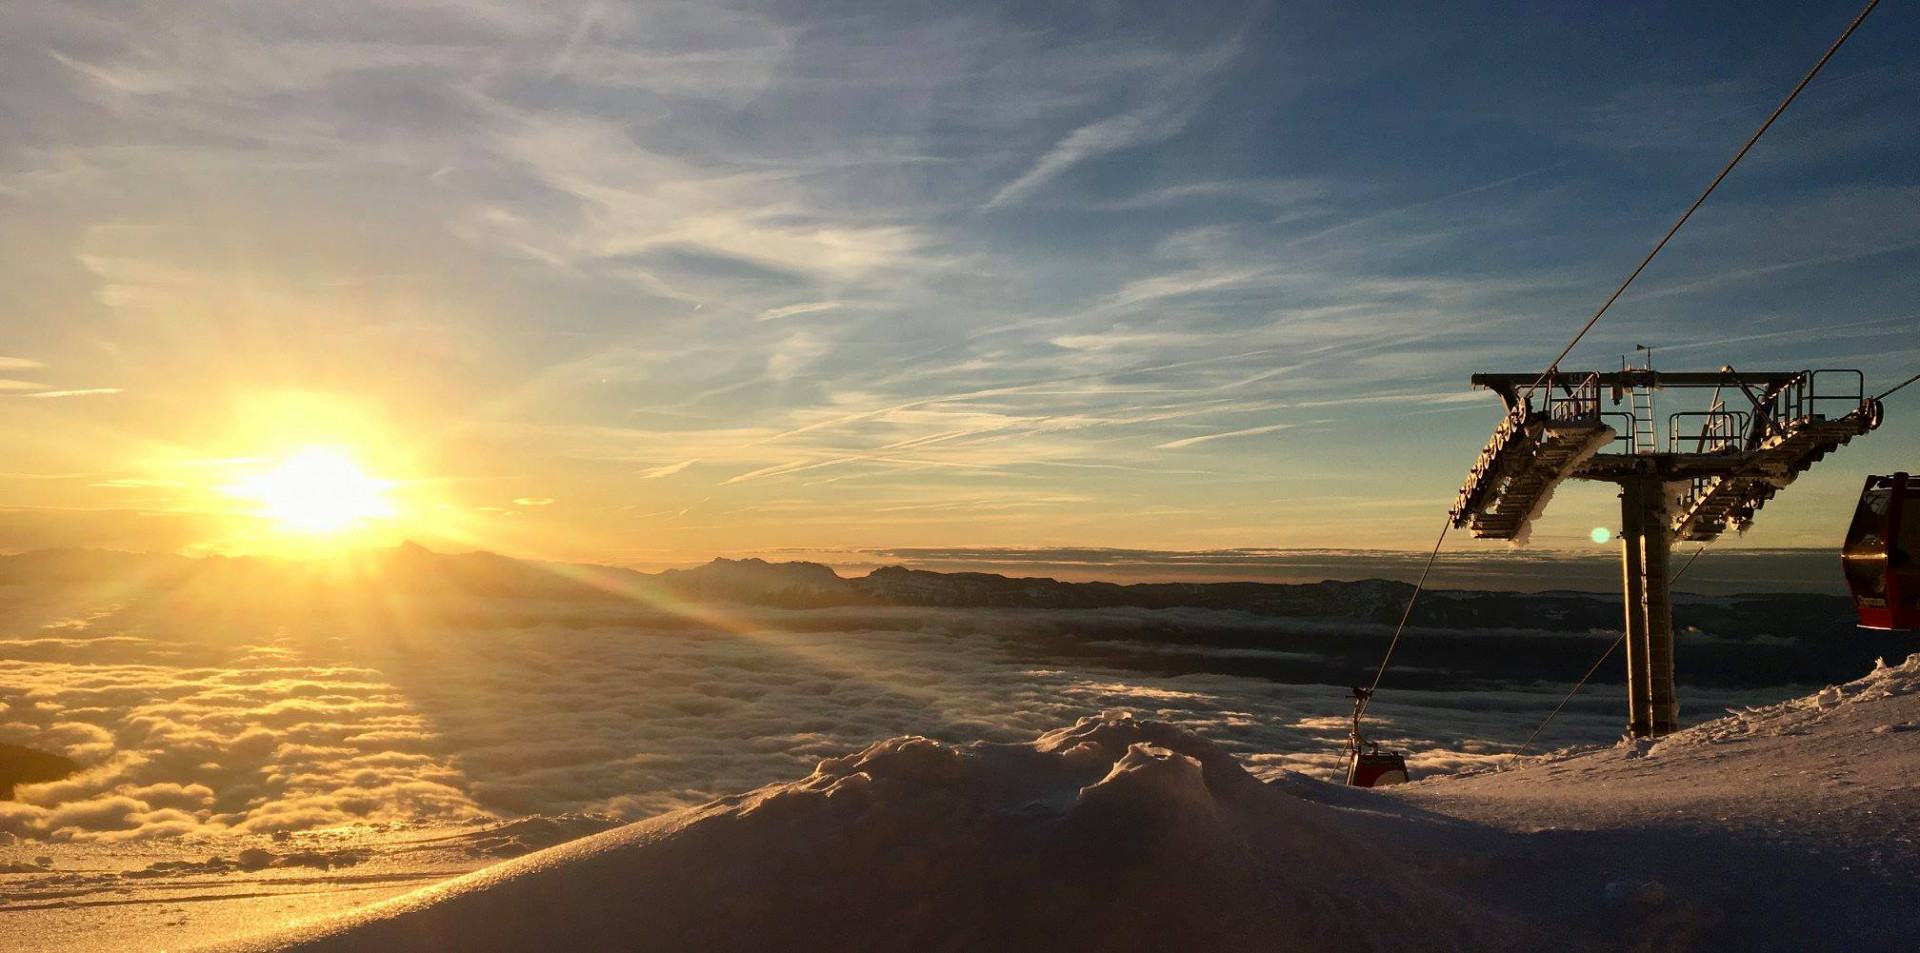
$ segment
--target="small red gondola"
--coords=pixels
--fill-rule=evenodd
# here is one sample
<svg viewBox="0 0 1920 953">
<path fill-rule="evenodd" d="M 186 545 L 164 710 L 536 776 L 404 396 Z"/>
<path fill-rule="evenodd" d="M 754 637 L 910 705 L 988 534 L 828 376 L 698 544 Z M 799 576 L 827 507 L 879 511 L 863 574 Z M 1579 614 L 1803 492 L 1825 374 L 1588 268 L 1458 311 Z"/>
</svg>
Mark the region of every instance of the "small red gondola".
<svg viewBox="0 0 1920 953">
<path fill-rule="evenodd" d="M 1350 693 L 1356 704 L 1348 743 L 1349 765 L 1345 783 L 1350 786 L 1371 787 L 1407 783 L 1410 777 L 1404 753 L 1382 750 L 1378 744 L 1365 739 L 1362 732 L 1362 718 L 1367 703 L 1373 693 L 1372 689 L 1354 687 Z"/>
<path fill-rule="evenodd" d="M 1920 485 L 1903 472 L 1887 476 L 1868 476 L 1842 551 L 1842 568 L 1857 609 L 1860 627 L 1875 629 L 1920 629 Z"/>
<path fill-rule="evenodd" d="M 1351 786 L 1372 787 L 1406 783 L 1410 779 L 1404 755 L 1399 752 L 1376 750 L 1353 752 L 1346 783 Z"/>
</svg>

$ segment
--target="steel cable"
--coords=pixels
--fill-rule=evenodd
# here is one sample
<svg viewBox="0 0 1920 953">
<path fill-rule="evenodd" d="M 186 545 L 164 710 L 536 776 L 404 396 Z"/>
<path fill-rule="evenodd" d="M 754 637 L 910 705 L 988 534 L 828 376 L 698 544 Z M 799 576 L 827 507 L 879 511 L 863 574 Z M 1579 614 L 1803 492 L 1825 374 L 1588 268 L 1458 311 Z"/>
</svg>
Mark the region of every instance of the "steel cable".
<svg viewBox="0 0 1920 953">
<path fill-rule="evenodd" d="M 1796 85 L 1671 227 L 1563 349 L 1550 363 L 1547 369 L 1522 395 L 1523 401 L 1550 378 L 1558 369 L 1560 361 L 1564 360 L 1701 206 L 1857 29 L 1869 14 L 1879 5 L 1880 0 L 1870 0 L 1866 5 L 1808 72 Z"/>
</svg>

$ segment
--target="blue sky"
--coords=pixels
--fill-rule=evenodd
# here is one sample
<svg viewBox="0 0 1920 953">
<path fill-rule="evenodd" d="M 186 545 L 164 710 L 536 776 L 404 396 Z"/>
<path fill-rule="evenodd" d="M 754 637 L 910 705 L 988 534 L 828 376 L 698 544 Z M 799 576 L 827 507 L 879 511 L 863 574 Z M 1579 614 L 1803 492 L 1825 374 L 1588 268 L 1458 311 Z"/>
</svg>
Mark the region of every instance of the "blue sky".
<svg viewBox="0 0 1920 953">
<path fill-rule="evenodd" d="M 0 46 L 0 437 L 10 446 L 0 548 L 63 543 L 217 550 L 237 517 L 208 492 L 222 463 L 306 440 L 355 443 L 470 537 L 509 551 L 650 565 L 725 552 L 915 546 L 1426 547 L 1499 409 L 1466 385 L 1473 370 L 1539 370 L 1857 10 L 1850 4 L 971 4 L 14 3 Z M 1858 366 L 1882 387 L 1920 368 L 1920 16 L 1896 2 L 1875 15 L 1567 364 L 1611 367 L 1637 342 L 1664 368 Z M 1861 473 L 1915 466 L 1920 405 L 1903 393 L 1888 422 L 1773 502 L 1747 541 L 1767 547 L 1834 544 Z M 1614 515 L 1607 489 L 1568 488 L 1540 529 L 1540 544 L 1573 546 Z"/>
</svg>

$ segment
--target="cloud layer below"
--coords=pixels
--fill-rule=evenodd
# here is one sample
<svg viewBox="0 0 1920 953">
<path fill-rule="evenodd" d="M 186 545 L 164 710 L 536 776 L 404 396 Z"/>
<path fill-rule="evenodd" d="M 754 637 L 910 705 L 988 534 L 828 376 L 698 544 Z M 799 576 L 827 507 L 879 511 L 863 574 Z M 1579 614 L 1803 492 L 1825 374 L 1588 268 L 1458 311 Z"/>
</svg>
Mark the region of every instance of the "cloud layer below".
<svg viewBox="0 0 1920 953">
<path fill-rule="evenodd" d="M 88 766 L 69 781 L 22 787 L 15 802 L 0 804 L 0 831 L 32 838 L 106 841 L 269 832 L 355 823 L 465 820 L 477 816 L 592 809 L 636 818 L 807 773 L 815 762 L 887 737 L 915 733 L 951 741 L 1021 741 L 1090 713 L 1119 708 L 1197 730 L 1238 754 L 1257 773 L 1335 771 L 1345 724 L 1345 689 L 1206 673 L 1163 677 L 1123 666 L 1129 657 L 1153 662 L 1171 650 L 1150 642 L 1152 628 L 1180 618 L 1139 611 L 1007 613 L 882 609 L 738 612 L 700 609 L 700 619 L 639 608 L 470 600 L 397 613 L 287 614 L 226 618 L 177 605 L 14 606 L 13 620 L 28 633 L 0 641 L 0 739 L 65 754 Z M 1416 768 L 1430 773 L 1484 764 L 1534 725 L 1563 685 L 1469 693 L 1398 692 L 1375 707 L 1380 739 L 1412 749 Z M 1585 697 L 1561 717 L 1555 740 L 1605 740 L 1619 732 L 1613 698 Z M 1110 635 L 1103 660 L 1048 655 L 1046 639 L 1063 628 Z M 1690 710 L 1710 712 L 1753 695 L 1689 693 Z M 1226 616 L 1208 624 L 1259 624 Z M 57 620 L 31 631 L 34 615 Z"/>
</svg>

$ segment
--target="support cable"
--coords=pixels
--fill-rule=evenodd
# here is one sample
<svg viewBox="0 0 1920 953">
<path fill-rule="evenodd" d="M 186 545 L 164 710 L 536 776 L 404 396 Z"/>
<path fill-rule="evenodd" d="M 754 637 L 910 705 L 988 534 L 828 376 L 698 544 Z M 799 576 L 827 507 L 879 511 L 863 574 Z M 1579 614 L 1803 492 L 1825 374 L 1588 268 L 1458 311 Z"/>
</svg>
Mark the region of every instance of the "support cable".
<svg viewBox="0 0 1920 953">
<path fill-rule="evenodd" d="M 1627 636 L 1624 631 L 1617 639 L 1613 641 L 1567 694 L 1534 730 L 1512 756 L 1516 759 L 1523 756 L 1532 743 L 1588 681 L 1624 642 Z M 1679 571 L 1671 577 L 1670 582 L 1679 580 L 1712 543 L 1708 542 L 1697 549 Z"/>
<path fill-rule="evenodd" d="M 1411 613 L 1417 600 L 1423 589 L 1452 524 L 1450 519 L 1443 526 L 1442 530 L 1410 595 L 1402 616 L 1368 690 L 1369 695 L 1377 689 L 1388 666 L 1395 648 L 1410 618 Z"/>
<path fill-rule="evenodd" d="M 1523 401 L 1553 376 L 1559 365 L 1599 321 L 1730 173 L 1878 5 L 1881 0 L 1870 0 L 1867 4 L 1807 73 L 1727 163 L 1694 201 L 1571 340 L 1550 363 L 1547 369 L 1522 395 Z"/>
<path fill-rule="evenodd" d="M 1355 708 L 1349 744 L 1352 751 L 1356 753 L 1362 750 L 1361 722 L 1368 704 L 1379 686 L 1409 620 L 1419 596 L 1423 590 L 1452 525 L 1451 517 L 1445 523 L 1427 559 L 1403 610 L 1402 615 L 1369 687 L 1363 690 L 1355 688 Z"/>
<path fill-rule="evenodd" d="M 1874 401 L 1881 401 L 1896 392 L 1920 380 L 1920 374 L 1916 374 L 1901 383 L 1873 398 Z"/>
</svg>

